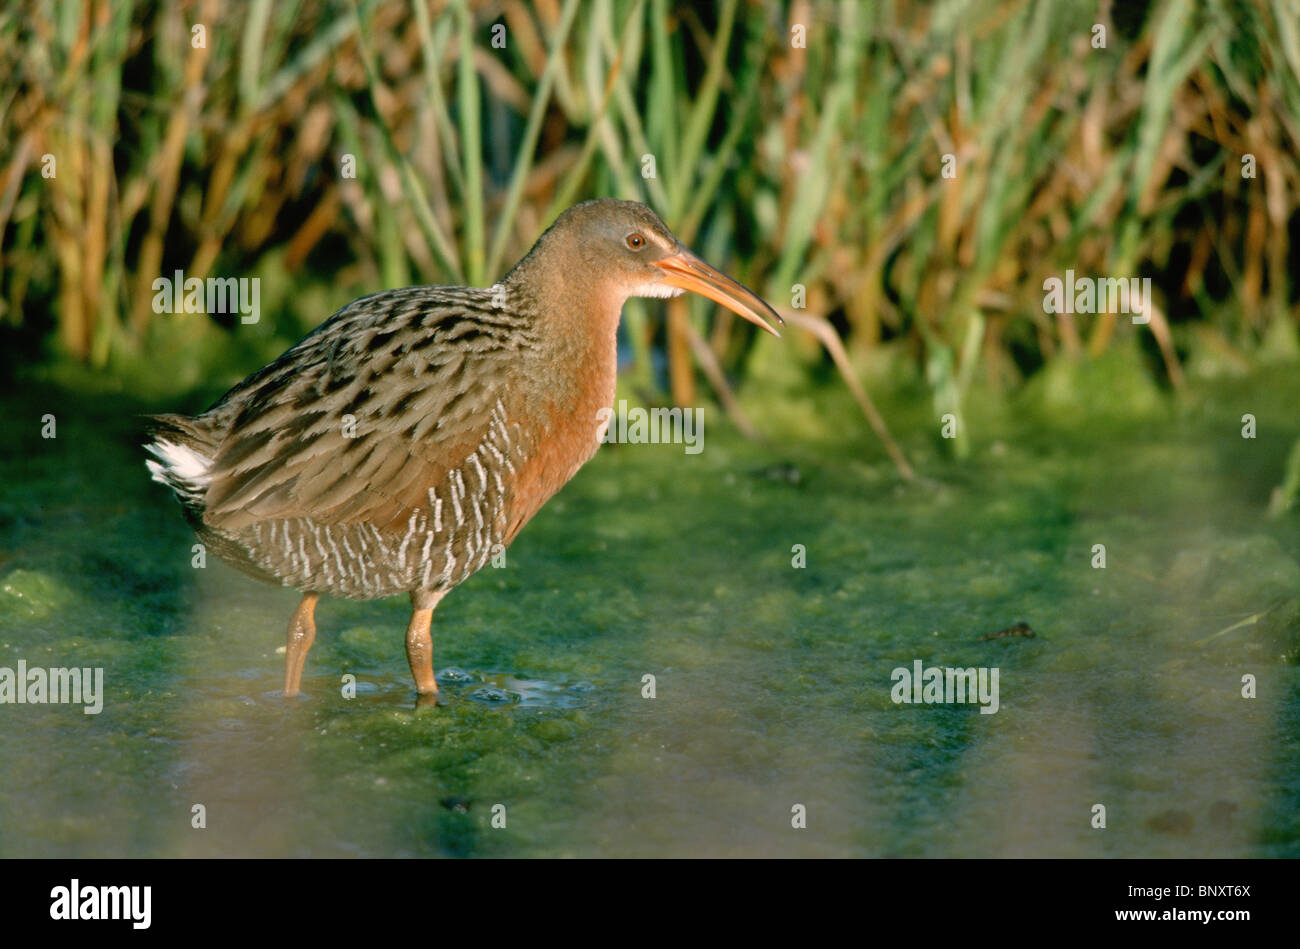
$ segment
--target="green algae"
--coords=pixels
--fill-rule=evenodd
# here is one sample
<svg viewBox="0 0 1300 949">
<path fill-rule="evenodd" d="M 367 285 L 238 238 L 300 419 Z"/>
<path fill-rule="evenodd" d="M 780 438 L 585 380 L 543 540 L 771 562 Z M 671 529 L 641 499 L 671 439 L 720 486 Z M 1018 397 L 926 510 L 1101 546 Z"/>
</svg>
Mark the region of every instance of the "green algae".
<svg viewBox="0 0 1300 949">
<path fill-rule="evenodd" d="M 1300 535 L 1294 513 L 1270 517 L 1267 508 L 1300 431 L 1300 385 L 1292 366 L 1195 383 L 1181 400 L 1145 388 L 1127 401 L 1128 354 L 1029 387 L 1012 400 L 973 389 L 962 398 L 970 454 L 957 462 L 939 439 L 930 401 L 901 385 L 883 407 L 922 479 L 903 485 L 841 391 L 795 392 L 793 378 L 757 373 L 744 397 L 770 440 L 752 444 L 711 423 L 700 456 L 671 445 L 608 445 L 525 529 L 501 568 L 486 568 L 443 601 L 434 619 L 435 659 L 448 700 L 440 708 L 415 708 L 402 648 L 407 603 L 322 600 L 301 701 L 279 699 L 282 635 L 296 595 L 251 581 L 218 563 L 191 566 L 191 537 L 167 492 L 148 481 L 138 443 L 138 405 L 118 395 L 90 398 L 37 388 L 2 400 L 15 432 L 0 455 L 0 665 L 102 666 L 108 695 L 99 716 L 68 706 L 0 705 L 0 856 L 309 855 L 334 856 L 844 855 L 1300 856 Z M 919 659 L 926 664 L 1000 668 L 1000 709 L 892 703 L 890 671 Z M 40 439 L 38 419 L 47 412 L 61 420 L 57 440 Z M 1023 621 L 1035 637 L 982 638 Z M 1244 412 L 1257 416 L 1258 437 L 1240 438 Z M 1107 806 L 1106 830 L 1089 826 L 1094 804 Z M 1223 801 L 1238 805 L 1226 825 L 1211 818 Z M 794 804 L 807 808 L 807 829 L 790 827 Z M 1257 697 L 1242 698 L 1242 676 L 1254 676 Z"/>
</svg>

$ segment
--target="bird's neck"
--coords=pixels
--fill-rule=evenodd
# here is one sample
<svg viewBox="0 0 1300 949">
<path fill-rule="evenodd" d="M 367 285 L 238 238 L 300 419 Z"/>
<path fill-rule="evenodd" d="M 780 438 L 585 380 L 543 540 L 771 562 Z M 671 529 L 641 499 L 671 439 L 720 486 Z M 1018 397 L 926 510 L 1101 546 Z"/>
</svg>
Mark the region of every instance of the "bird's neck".
<svg viewBox="0 0 1300 949">
<path fill-rule="evenodd" d="M 565 380 L 599 376 L 608 386 L 611 400 L 616 366 L 616 340 L 618 323 L 626 295 L 597 273 L 589 273 L 589 266 L 581 257 L 552 262 L 530 256 L 505 278 L 503 284 L 507 298 L 527 308 L 539 341 L 538 355 L 557 371 L 551 383 L 562 386 Z"/>
<path fill-rule="evenodd" d="M 526 476 L 519 479 L 528 489 L 516 497 L 508 533 L 509 539 L 597 451 L 603 421 L 614 399 L 617 364 L 617 327 L 623 300 L 591 292 L 602 284 L 554 271 L 542 275 L 538 270 L 523 275 L 532 279 L 511 281 L 521 275 L 514 271 L 504 282 L 508 300 L 529 315 L 530 335 L 536 341 L 526 349 L 515 373 L 521 384 L 514 389 L 515 402 L 509 413 L 520 421 L 531 445 Z"/>
<path fill-rule="evenodd" d="M 548 421 L 562 431 L 555 432 L 574 445 L 575 464 L 581 464 L 595 451 L 599 409 L 611 407 L 614 398 L 617 367 L 617 329 L 624 297 L 595 275 L 587 273 L 580 260 L 567 270 L 562 266 L 519 267 L 504 280 L 507 299 L 518 300 L 529 309 L 537 344 L 532 354 L 534 403 L 545 407 Z"/>
</svg>

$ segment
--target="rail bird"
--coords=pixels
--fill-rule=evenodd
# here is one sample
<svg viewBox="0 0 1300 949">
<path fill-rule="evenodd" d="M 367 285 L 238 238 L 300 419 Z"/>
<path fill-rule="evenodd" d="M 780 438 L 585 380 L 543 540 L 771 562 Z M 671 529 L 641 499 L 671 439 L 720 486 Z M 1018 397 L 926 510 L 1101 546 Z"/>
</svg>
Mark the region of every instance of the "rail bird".
<svg viewBox="0 0 1300 949">
<path fill-rule="evenodd" d="M 430 628 L 434 609 L 446 593 L 488 563 L 596 451 L 615 391 L 617 325 L 628 297 L 669 297 L 693 290 L 774 334 L 781 318 L 757 294 L 706 264 L 678 241 L 656 214 L 644 204 L 601 198 L 568 208 L 499 284 L 485 289 L 441 286 L 407 287 L 366 296 L 345 306 L 268 366 L 250 375 L 199 416 L 151 415 L 148 469 L 155 480 L 171 488 L 205 547 L 247 574 L 303 593 L 287 633 L 284 695 L 298 695 L 306 656 L 315 638 L 314 608 L 321 593 L 364 600 L 408 593 L 413 611 L 406 632 L 407 658 L 419 697 L 437 703 Z"/>
</svg>

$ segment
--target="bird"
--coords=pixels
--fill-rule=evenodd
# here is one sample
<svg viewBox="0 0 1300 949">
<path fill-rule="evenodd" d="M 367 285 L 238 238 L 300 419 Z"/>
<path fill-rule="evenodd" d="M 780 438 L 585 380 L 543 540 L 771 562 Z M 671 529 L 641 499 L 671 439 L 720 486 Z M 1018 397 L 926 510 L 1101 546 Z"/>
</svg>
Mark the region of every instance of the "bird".
<svg viewBox="0 0 1300 949">
<path fill-rule="evenodd" d="M 205 549 L 254 578 L 295 589 L 302 597 L 287 626 L 283 696 L 299 696 L 306 657 L 316 637 L 315 607 L 321 595 L 367 600 L 407 594 L 412 608 L 404 642 L 419 704 L 438 704 L 431 627 L 434 610 L 445 595 L 510 545 L 528 521 L 597 451 L 615 394 L 618 322 L 629 297 L 664 298 L 694 291 L 777 336 L 781 318 L 758 294 L 707 264 L 680 242 L 650 206 L 602 197 L 564 210 L 512 270 L 491 287 L 412 286 L 367 295 L 341 308 L 274 361 L 238 383 L 202 414 L 147 416 L 147 467 L 154 480 L 170 488 Z"/>
</svg>

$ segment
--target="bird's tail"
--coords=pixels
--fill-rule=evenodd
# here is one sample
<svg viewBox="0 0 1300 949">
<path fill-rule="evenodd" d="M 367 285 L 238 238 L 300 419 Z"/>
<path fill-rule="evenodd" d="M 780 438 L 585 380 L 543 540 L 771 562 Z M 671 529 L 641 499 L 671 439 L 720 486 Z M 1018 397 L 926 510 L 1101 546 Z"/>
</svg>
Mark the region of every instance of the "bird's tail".
<svg viewBox="0 0 1300 949">
<path fill-rule="evenodd" d="M 173 414 L 148 416 L 147 428 L 153 439 L 143 447 L 155 457 L 145 462 L 154 480 L 167 486 L 174 492 L 180 502 L 188 508 L 201 511 L 211 478 L 211 471 L 216 450 L 212 436 L 199 419 Z"/>
</svg>

